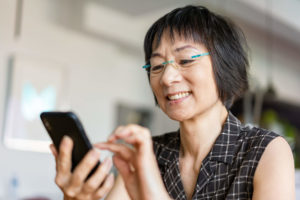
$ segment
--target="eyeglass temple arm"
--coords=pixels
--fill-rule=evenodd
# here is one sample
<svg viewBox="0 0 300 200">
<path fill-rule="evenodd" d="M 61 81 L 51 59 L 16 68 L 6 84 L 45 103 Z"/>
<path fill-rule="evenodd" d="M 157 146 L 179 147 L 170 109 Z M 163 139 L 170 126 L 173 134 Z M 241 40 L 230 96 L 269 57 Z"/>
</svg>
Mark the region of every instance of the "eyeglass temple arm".
<svg viewBox="0 0 300 200">
<path fill-rule="evenodd" d="M 209 52 L 205 52 L 207 53 L 198 54 L 198 55 L 191 56 L 191 58 L 195 58 L 203 56 L 209 55 Z"/>
<path fill-rule="evenodd" d="M 205 52 L 207 53 L 198 54 L 190 57 L 193 58 L 197 58 L 203 56 L 209 55 L 209 52 Z M 151 67 L 151 65 L 149 64 L 147 65 L 145 65 L 141 68 L 145 69 Z M 163 64 L 173 63 L 175 61 L 170 60 L 172 61 L 167 61 L 161 64 Z"/>
</svg>

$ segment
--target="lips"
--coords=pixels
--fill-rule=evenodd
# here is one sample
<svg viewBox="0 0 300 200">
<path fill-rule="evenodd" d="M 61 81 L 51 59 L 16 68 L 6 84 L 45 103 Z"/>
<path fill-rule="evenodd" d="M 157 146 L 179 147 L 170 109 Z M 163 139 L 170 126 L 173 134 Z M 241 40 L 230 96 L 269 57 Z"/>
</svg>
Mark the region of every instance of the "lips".
<svg viewBox="0 0 300 200">
<path fill-rule="evenodd" d="M 192 93 L 189 91 L 183 91 L 185 92 L 180 92 L 167 95 L 167 99 L 173 101 L 181 99 L 186 97 L 190 95 Z"/>
</svg>

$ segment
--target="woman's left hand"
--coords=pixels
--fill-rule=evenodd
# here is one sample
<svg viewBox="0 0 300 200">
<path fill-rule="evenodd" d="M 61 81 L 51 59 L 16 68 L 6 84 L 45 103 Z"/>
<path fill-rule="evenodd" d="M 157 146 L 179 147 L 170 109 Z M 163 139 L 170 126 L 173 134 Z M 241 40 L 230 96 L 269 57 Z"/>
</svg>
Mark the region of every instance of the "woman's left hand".
<svg viewBox="0 0 300 200">
<path fill-rule="evenodd" d="M 141 199 L 145 200 L 150 199 L 170 199 L 170 198 L 164 186 L 153 150 L 153 146 L 150 131 L 143 127 L 136 125 L 119 126 L 109 138 L 107 142 L 95 144 L 95 146 L 103 150 L 108 150 L 114 153 L 113 161 L 115 165 L 122 177 L 129 195 L 133 200 Z M 119 139 L 123 140 L 126 144 L 116 143 Z M 131 144 L 132 146 L 126 145 Z"/>
</svg>

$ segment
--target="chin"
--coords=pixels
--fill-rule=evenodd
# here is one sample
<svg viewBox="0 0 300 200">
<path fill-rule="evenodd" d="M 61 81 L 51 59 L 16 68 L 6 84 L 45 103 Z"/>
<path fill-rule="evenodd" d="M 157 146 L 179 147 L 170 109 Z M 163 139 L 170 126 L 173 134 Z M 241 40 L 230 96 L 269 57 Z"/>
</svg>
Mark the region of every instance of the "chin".
<svg viewBox="0 0 300 200">
<path fill-rule="evenodd" d="M 165 112 L 168 117 L 173 120 L 180 122 L 181 122 L 189 119 L 193 116 L 186 113 L 179 113 L 169 112 Z"/>
</svg>

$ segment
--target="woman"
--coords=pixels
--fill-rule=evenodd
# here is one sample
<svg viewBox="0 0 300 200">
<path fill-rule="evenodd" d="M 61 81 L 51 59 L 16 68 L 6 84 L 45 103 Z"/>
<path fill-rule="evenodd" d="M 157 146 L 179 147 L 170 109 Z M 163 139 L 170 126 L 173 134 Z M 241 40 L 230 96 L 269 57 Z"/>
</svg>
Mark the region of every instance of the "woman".
<svg viewBox="0 0 300 200">
<path fill-rule="evenodd" d="M 232 23 L 200 6 L 187 6 L 172 11 L 164 16 L 154 23 L 147 33 L 144 44 L 146 68 L 150 84 L 157 104 L 170 118 L 179 122 L 180 127 L 178 131 L 151 138 L 150 131 L 137 125 L 130 125 L 118 127 L 105 143 L 97 143 L 95 147 L 111 151 L 115 153 L 113 161 L 120 174 L 114 183 L 113 176 L 107 174 L 112 165 L 112 161 L 108 159 L 104 161 L 93 175 L 85 181 L 87 176 L 96 163 L 100 154 L 95 150 L 90 151 L 72 173 L 70 172 L 71 161 L 72 141 L 66 137 L 61 144 L 58 155 L 52 144 L 51 148 L 56 158 L 57 168 L 56 183 L 64 193 L 66 199 L 98 199 L 106 196 L 106 199 L 283 199 L 294 199 L 294 174 L 293 157 L 289 146 L 283 138 L 272 132 L 262 129 L 245 127 L 228 110 L 237 97 L 241 96 L 248 86 L 247 75 L 248 60 L 245 49 L 246 44 L 242 34 Z M 131 146 L 117 143 L 117 139 L 122 139 Z"/>
</svg>

